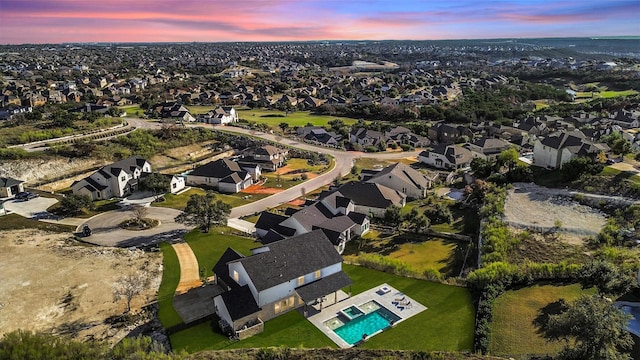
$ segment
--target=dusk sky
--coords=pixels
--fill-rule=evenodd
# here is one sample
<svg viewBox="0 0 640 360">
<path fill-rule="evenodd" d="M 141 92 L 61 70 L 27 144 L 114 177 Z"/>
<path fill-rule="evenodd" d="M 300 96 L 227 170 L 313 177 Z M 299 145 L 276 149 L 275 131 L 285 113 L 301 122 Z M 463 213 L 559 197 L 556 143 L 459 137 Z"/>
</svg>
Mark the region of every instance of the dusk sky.
<svg viewBox="0 0 640 360">
<path fill-rule="evenodd" d="M 169 42 L 266 41 L 353 39 L 469 39 L 482 38 L 604 36 L 640 35 L 640 0 L 604 0 L 554 1 L 540 0 L 504 1 L 453 0 L 447 1 L 413 0 L 148 0 L 0 0 L 0 44 L 80 42 Z"/>
</svg>

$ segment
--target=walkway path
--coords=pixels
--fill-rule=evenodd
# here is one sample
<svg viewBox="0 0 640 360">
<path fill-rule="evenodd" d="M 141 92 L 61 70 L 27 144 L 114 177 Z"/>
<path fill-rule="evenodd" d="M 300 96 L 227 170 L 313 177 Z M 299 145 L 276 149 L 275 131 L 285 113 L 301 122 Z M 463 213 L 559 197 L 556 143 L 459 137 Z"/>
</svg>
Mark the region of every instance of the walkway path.
<svg viewBox="0 0 640 360">
<path fill-rule="evenodd" d="M 193 288 L 201 286 L 202 282 L 200 278 L 198 262 L 196 257 L 188 243 L 177 243 L 172 245 L 178 258 L 180 266 L 180 280 L 175 292 L 178 294 L 182 294 Z"/>
</svg>

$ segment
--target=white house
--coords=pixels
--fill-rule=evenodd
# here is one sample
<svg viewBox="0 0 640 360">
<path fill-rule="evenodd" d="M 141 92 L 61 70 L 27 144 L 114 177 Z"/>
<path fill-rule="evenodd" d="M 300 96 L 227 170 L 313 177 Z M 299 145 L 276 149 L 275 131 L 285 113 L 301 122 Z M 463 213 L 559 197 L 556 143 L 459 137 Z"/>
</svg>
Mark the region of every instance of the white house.
<svg viewBox="0 0 640 360">
<path fill-rule="evenodd" d="M 421 162 L 439 169 L 443 169 L 454 170 L 468 168 L 473 157 L 471 151 L 458 145 L 440 145 L 431 150 L 425 150 L 418 155 L 418 160 Z"/>
<path fill-rule="evenodd" d="M 263 331 L 264 322 L 294 309 L 312 304 L 326 297 L 328 301 L 337 302 L 337 291 L 351 284 L 351 280 L 342 270 L 342 258 L 334 249 L 330 241 L 320 229 L 305 234 L 281 240 L 253 249 L 251 256 L 245 257 L 229 248 L 214 267 L 215 282 L 227 291 L 213 298 L 214 311 L 220 318 L 219 324 L 223 331 L 231 333 L 241 339 Z"/>
<path fill-rule="evenodd" d="M 91 196 L 92 200 L 107 199 L 114 197 L 123 197 L 130 194 L 138 189 L 138 180 L 143 172 L 151 173 L 151 164 L 146 160 L 139 156 L 132 156 L 132 157 L 119 161 L 104 167 L 87 177 L 81 180 L 75 182 L 70 186 L 74 195 L 86 195 Z"/>
<path fill-rule="evenodd" d="M 14 196 L 18 193 L 24 191 L 24 181 L 19 180 L 7 177 L 0 177 L 0 198 L 5 198 Z"/>
<path fill-rule="evenodd" d="M 223 125 L 231 123 L 234 123 L 238 121 L 238 116 L 236 111 L 233 107 L 227 106 L 219 106 L 212 110 L 211 110 L 205 114 L 200 115 L 198 118 L 199 121 L 210 124 Z"/>
<path fill-rule="evenodd" d="M 221 192 L 232 193 L 236 193 L 252 185 L 254 180 L 260 177 L 261 174 L 260 167 L 256 165 L 250 168 L 244 168 L 239 164 L 227 158 L 210 162 L 196 168 L 191 172 L 187 174 L 186 185 L 205 186 L 217 188 Z"/>
<path fill-rule="evenodd" d="M 583 133 L 577 130 L 566 132 L 557 132 L 536 140 L 534 147 L 533 164 L 540 167 L 558 169 L 564 164 L 577 156 L 584 156 L 596 153 L 609 151 L 609 147 L 605 144 L 595 143 L 587 139 Z"/>
</svg>

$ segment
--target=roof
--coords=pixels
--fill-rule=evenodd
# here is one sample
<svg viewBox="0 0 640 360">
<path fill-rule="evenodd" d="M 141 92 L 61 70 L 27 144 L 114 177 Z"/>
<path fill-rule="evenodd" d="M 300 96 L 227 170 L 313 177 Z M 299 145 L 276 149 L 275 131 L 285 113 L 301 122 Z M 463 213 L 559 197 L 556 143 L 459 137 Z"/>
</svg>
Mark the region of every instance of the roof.
<svg viewBox="0 0 640 360">
<path fill-rule="evenodd" d="M 242 183 L 242 179 L 240 178 L 239 173 L 235 172 L 234 172 L 219 180 L 221 181 L 218 182 L 224 183 L 237 184 Z"/>
<path fill-rule="evenodd" d="M 221 179 L 233 173 L 242 171 L 242 170 L 239 164 L 227 158 L 216 160 L 195 168 L 192 172 L 191 172 L 186 176 L 199 176 L 216 178 Z"/>
<path fill-rule="evenodd" d="M 255 313 L 261 310 L 258 306 L 248 285 L 244 285 L 244 286 L 236 288 L 221 294 L 222 299 L 227 309 L 232 320 L 238 320 L 242 318 Z"/>
<path fill-rule="evenodd" d="M 416 170 L 405 164 L 401 163 L 397 163 L 387 167 L 383 169 L 368 180 L 368 182 L 376 182 L 386 176 L 393 176 L 400 180 L 404 181 L 406 183 L 419 189 L 424 189 L 429 188 L 429 180 L 422 174 Z"/>
<path fill-rule="evenodd" d="M 438 154 L 444 155 L 451 164 L 463 164 L 471 161 L 473 156 L 470 150 L 456 145 L 438 145 L 431 151 Z M 428 156 L 428 153 L 425 155 Z"/>
<path fill-rule="evenodd" d="M 262 229 L 267 230 L 275 228 L 279 224 L 283 221 L 287 219 L 287 217 L 282 215 L 277 214 L 266 211 L 263 211 L 260 215 L 255 225 L 256 229 Z"/>
<path fill-rule="evenodd" d="M 311 231 L 313 227 L 318 225 L 333 217 L 333 215 L 323 204 L 318 202 L 313 205 L 303 208 L 294 213 L 291 217 L 299 222 L 307 231 Z"/>
<path fill-rule="evenodd" d="M 356 205 L 385 209 L 390 206 L 393 205 L 401 206 L 402 201 L 407 195 L 383 185 L 371 182 L 351 182 L 341 186 L 335 191 L 340 193 L 344 197 L 351 199 Z M 331 194 L 326 194 L 325 196 L 329 196 Z M 321 193 L 321 198 L 324 197 Z"/>
<path fill-rule="evenodd" d="M 8 177 L 0 177 L 0 186 L 3 187 L 10 187 L 18 185 L 24 183 L 24 181 Z"/>
<path fill-rule="evenodd" d="M 219 280 L 221 280 L 228 286 L 232 288 L 239 287 L 239 286 L 229 275 L 227 263 L 233 261 L 240 259 L 244 257 L 243 255 L 228 247 L 213 268 L 213 272 Z"/>
<path fill-rule="evenodd" d="M 349 229 L 355 225 L 355 224 L 351 218 L 345 215 L 341 216 L 338 216 L 330 219 L 320 224 L 316 225 L 319 228 L 333 231 L 341 233 Z"/>
<path fill-rule="evenodd" d="M 541 140 L 542 145 L 548 146 L 555 149 L 560 149 L 565 147 L 576 146 L 581 146 L 585 138 L 584 134 L 578 130 L 568 132 L 560 132 L 552 134 L 548 136 Z"/>
<path fill-rule="evenodd" d="M 268 251 L 263 252 L 238 260 L 243 266 L 257 290 L 261 291 L 282 283 L 296 279 L 300 276 L 308 274 L 320 269 L 342 262 L 342 258 L 337 252 L 328 238 L 320 229 L 311 232 L 274 242 L 267 245 Z"/>
<path fill-rule="evenodd" d="M 295 290 L 304 302 L 308 303 L 328 294 L 339 290 L 347 286 L 352 284 L 352 281 L 344 271 L 341 271 L 302 286 Z"/>
</svg>

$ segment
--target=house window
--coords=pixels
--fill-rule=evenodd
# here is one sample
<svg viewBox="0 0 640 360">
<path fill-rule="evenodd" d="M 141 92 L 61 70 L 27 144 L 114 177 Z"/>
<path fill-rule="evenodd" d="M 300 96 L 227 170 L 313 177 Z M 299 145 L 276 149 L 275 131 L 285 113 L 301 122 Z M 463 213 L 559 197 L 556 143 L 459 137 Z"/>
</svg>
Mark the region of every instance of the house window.
<svg viewBox="0 0 640 360">
<path fill-rule="evenodd" d="M 315 279 L 317 279 L 321 277 L 321 270 L 316 270 L 314 274 Z"/>
<path fill-rule="evenodd" d="M 277 314 L 288 310 L 294 308 L 295 304 L 295 298 L 296 297 L 292 296 L 290 297 L 282 300 L 275 303 L 274 306 L 274 313 Z"/>
<path fill-rule="evenodd" d="M 121 179 L 121 181 L 126 181 L 126 176 L 122 176 Z"/>
<path fill-rule="evenodd" d="M 233 272 L 233 278 L 237 283 L 239 280 L 239 274 L 235 269 Z"/>
<path fill-rule="evenodd" d="M 299 278 L 298 276 L 298 284 L 299 286 L 304 284 L 304 276 L 300 276 Z"/>
<path fill-rule="evenodd" d="M 176 182 L 175 184 L 174 182 L 172 185 L 172 189 L 173 187 L 175 189 L 177 186 Z"/>
</svg>

